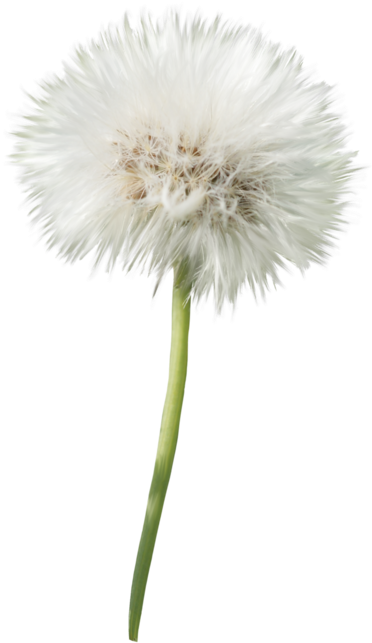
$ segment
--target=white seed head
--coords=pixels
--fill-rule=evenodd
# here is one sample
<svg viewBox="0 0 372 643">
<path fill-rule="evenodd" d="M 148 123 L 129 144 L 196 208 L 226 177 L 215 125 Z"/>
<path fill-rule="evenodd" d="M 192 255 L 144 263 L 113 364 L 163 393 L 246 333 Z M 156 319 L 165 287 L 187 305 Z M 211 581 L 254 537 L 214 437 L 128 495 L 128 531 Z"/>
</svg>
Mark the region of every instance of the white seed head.
<svg viewBox="0 0 372 643">
<path fill-rule="evenodd" d="M 76 51 L 72 62 L 64 66 L 64 75 L 42 84 L 43 97 L 37 98 L 18 134 L 16 160 L 21 164 L 23 180 L 34 203 L 33 218 L 41 223 L 50 246 L 56 246 L 63 257 L 72 261 L 94 251 L 97 264 L 104 259 L 109 270 L 117 263 L 127 270 L 138 264 L 157 274 L 158 282 L 169 269 L 182 265 L 183 277 L 196 299 L 213 291 L 218 311 L 226 299 L 234 303 L 244 282 L 264 293 L 270 282 L 279 283 L 277 269 L 289 262 L 304 271 L 311 261 L 322 262 L 341 222 L 355 154 L 345 151 L 343 125 L 330 110 L 330 88 L 324 83 L 314 83 L 303 73 L 301 60 L 294 50 L 286 51 L 266 40 L 254 28 L 230 28 L 217 19 L 209 26 L 199 18 L 182 22 L 175 12 L 156 23 L 144 18 L 138 31 L 132 30 L 126 17 L 122 28 L 104 32 L 98 41 Z"/>
</svg>

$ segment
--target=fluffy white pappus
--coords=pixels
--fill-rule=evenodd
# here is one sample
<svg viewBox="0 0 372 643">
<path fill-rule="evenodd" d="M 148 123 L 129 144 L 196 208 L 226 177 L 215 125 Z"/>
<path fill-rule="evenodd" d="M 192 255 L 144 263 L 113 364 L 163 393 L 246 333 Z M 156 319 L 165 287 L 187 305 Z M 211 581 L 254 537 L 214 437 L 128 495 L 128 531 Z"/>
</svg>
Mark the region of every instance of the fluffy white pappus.
<svg viewBox="0 0 372 643">
<path fill-rule="evenodd" d="M 303 72 L 301 59 L 294 50 L 286 51 L 264 39 L 255 28 L 229 27 L 218 18 L 210 25 L 198 18 L 182 21 L 176 13 L 170 13 L 156 24 L 144 17 L 138 30 L 132 29 L 126 16 L 122 27 L 104 32 L 97 41 L 76 50 L 72 62 L 65 64 L 63 77 L 42 83 L 43 95 L 35 100 L 19 131 L 16 157 L 30 198 L 34 203 L 33 218 L 40 221 L 49 246 L 56 246 L 62 256 L 71 261 L 95 251 L 96 264 L 104 259 L 109 270 L 118 262 L 126 271 L 137 265 L 157 274 L 158 282 L 169 269 L 183 265 L 183 277 L 195 299 L 213 292 L 218 311 L 226 299 L 234 303 L 243 283 L 264 294 L 270 283 L 279 283 L 278 267 L 294 264 L 302 271 L 313 261 L 323 262 L 335 233 L 344 219 L 345 196 L 349 189 L 354 154 L 346 150 L 344 124 L 330 111 L 331 101 L 330 88 L 324 83 L 315 83 Z"/>
</svg>

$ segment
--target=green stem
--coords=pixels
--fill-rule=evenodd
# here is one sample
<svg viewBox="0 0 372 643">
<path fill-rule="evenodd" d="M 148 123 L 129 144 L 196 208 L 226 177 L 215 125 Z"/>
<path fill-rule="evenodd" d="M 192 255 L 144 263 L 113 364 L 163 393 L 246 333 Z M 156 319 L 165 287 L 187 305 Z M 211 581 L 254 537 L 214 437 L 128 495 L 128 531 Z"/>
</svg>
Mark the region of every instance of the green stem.
<svg viewBox="0 0 372 643">
<path fill-rule="evenodd" d="M 188 336 L 190 317 L 190 300 L 184 303 L 190 292 L 177 283 L 176 276 L 173 288 L 172 317 L 172 332 L 168 386 L 164 407 L 155 465 L 141 538 L 138 550 L 131 591 L 129 617 L 129 638 L 132 642 L 137 640 L 146 586 L 157 534 L 176 449 L 181 411 L 182 407 L 187 368 Z"/>
</svg>

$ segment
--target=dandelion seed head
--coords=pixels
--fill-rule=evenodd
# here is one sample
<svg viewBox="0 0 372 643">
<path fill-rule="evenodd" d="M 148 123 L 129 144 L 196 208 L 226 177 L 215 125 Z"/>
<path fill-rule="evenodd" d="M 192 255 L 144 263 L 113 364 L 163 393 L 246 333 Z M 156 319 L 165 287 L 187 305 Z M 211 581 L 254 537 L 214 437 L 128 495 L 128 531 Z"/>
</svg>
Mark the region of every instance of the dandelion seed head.
<svg viewBox="0 0 372 643">
<path fill-rule="evenodd" d="M 355 155 L 346 150 L 344 125 L 332 111 L 331 89 L 324 83 L 313 82 L 303 70 L 301 59 L 294 50 L 286 51 L 268 41 L 253 27 L 239 28 L 224 24 L 220 18 L 209 24 L 197 17 L 183 22 L 175 11 L 154 24 L 150 18 L 144 18 L 139 29 L 132 29 L 126 16 L 120 28 L 106 30 L 98 40 L 76 50 L 73 60 L 64 66 L 64 74 L 42 84 L 43 95 L 36 99 L 18 133 L 16 160 L 21 166 L 23 182 L 34 205 L 33 218 L 40 224 L 49 246 L 56 246 L 65 259 L 73 261 L 93 252 L 96 264 L 104 263 L 109 270 L 117 264 L 126 270 L 141 266 L 156 275 L 158 283 L 170 269 L 183 265 L 183 276 L 196 300 L 212 292 L 219 311 L 226 300 L 234 303 L 244 283 L 264 294 L 271 283 L 279 283 L 278 268 L 293 264 L 303 271 L 313 262 L 323 262 L 342 221 Z"/>
</svg>

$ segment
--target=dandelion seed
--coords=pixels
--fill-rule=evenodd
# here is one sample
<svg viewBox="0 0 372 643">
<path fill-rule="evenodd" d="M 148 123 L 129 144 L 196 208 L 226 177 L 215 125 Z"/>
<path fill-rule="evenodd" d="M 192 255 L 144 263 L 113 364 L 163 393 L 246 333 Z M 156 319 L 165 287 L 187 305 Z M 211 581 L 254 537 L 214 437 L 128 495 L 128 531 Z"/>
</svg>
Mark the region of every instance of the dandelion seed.
<svg viewBox="0 0 372 643">
<path fill-rule="evenodd" d="M 44 71 L 31 92 L 19 87 L 25 101 L 13 112 L 4 113 L 12 122 L 4 135 L 15 140 L 3 163 L 15 166 L 15 184 L 28 195 L 18 205 L 27 211 L 27 228 L 46 251 L 57 250 L 56 257 L 70 266 L 90 255 L 88 280 L 93 279 L 102 266 L 109 282 L 117 264 L 128 278 L 133 272 L 151 277 L 151 308 L 167 274 L 181 257 L 188 263 L 187 282 L 188 296 L 197 313 L 209 299 L 212 290 L 213 321 L 223 317 L 226 300 L 233 321 L 239 297 L 248 286 L 255 305 L 266 304 L 266 293 L 284 285 L 279 276 L 279 268 L 291 276 L 296 268 L 303 279 L 312 262 L 325 270 L 331 257 L 338 253 L 340 237 L 360 218 L 354 208 L 360 208 L 359 190 L 370 164 L 353 162 L 359 151 L 346 148 L 353 132 L 344 120 L 348 114 L 337 82 L 332 85 L 320 80 L 315 62 L 305 66 L 296 47 L 273 42 L 259 25 L 224 19 L 218 10 L 209 23 L 199 6 L 193 13 L 187 9 L 181 28 L 181 5 L 168 5 L 152 25 L 152 11 L 141 5 L 135 30 L 130 28 L 131 13 L 127 8 L 116 23 L 100 24 L 97 37 L 73 42 L 59 72 Z"/>
</svg>

